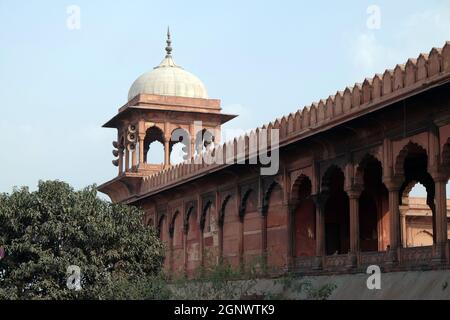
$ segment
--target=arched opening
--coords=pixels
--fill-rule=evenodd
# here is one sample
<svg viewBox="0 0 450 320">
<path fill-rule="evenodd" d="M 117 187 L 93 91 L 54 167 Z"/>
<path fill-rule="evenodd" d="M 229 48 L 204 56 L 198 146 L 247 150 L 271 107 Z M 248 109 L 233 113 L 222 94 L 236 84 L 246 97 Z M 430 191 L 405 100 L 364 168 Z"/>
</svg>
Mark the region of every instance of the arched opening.
<svg viewBox="0 0 450 320">
<path fill-rule="evenodd" d="M 426 187 L 421 183 L 414 181 L 412 181 L 403 189 L 400 208 L 400 223 L 402 243 L 403 247 L 413 247 L 432 246 L 434 242 L 433 230 L 434 226 L 433 210 L 434 204 L 431 204 L 427 196 L 428 192 Z"/>
<path fill-rule="evenodd" d="M 219 222 L 222 229 L 222 257 L 223 261 L 233 267 L 239 267 L 239 241 L 240 221 L 239 216 L 234 208 L 235 208 L 235 197 L 228 195 L 224 200 L 221 207 L 221 211 L 220 218 Z"/>
<path fill-rule="evenodd" d="M 293 188 L 291 201 L 295 207 L 294 218 L 295 231 L 294 244 L 295 249 L 294 252 L 295 257 L 311 257 L 316 255 L 316 244 L 315 233 L 316 227 L 315 204 L 311 197 L 311 180 L 306 176 L 302 175 L 296 179 Z"/>
<path fill-rule="evenodd" d="M 173 216 L 170 229 L 171 229 L 172 243 L 172 271 L 176 273 L 181 273 L 183 270 L 184 259 L 183 236 L 183 224 L 182 219 L 180 214 L 177 210 Z"/>
<path fill-rule="evenodd" d="M 241 207 L 240 211 L 243 221 L 243 261 L 246 266 L 255 266 L 261 262 L 262 254 L 262 232 L 261 234 L 262 217 L 257 208 L 257 195 L 255 191 L 250 189 L 246 191 L 241 202 Z"/>
<path fill-rule="evenodd" d="M 186 235 L 186 272 L 188 276 L 193 276 L 197 272 L 200 265 L 200 227 L 198 222 L 197 215 L 196 211 L 194 207 L 190 207 L 187 212 L 186 217 L 187 226 Z"/>
<path fill-rule="evenodd" d="M 146 134 L 144 140 L 144 163 L 155 164 L 160 164 L 164 163 L 164 135 L 161 129 L 155 126 L 153 126 L 146 130 Z"/>
<path fill-rule="evenodd" d="M 359 223 L 360 245 L 360 250 L 364 252 L 371 251 L 383 251 L 389 243 L 389 215 L 388 192 L 382 181 L 382 166 L 380 161 L 371 155 L 366 155 L 360 163 L 357 172 L 357 179 L 363 180 L 358 182 L 362 184 L 363 189 L 359 199 Z"/>
<path fill-rule="evenodd" d="M 181 128 L 177 128 L 172 132 L 171 136 L 171 140 L 169 145 L 170 147 L 170 164 L 174 165 L 178 164 L 190 158 L 190 137 L 189 133 L 185 130 Z"/>
<path fill-rule="evenodd" d="M 204 263 L 204 266 L 215 266 L 218 262 L 218 233 L 217 220 L 215 216 L 215 209 L 214 205 L 212 201 L 208 201 L 204 207 L 202 211 L 202 216 L 200 224 L 201 229 L 203 238 L 203 247 L 204 255 L 203 259 Z"/>
<path fill-rule="evenodd" d="M 350 236 L 349 231 L 349 200 L 344 188 L 344 175 L 341 169 L 336 166 L 331 166 L 324 175 L 323 182 L 323 190 L 327 190 L 328 196 L 325 206 L 324 216 L 325 218 L 325 251 L 327 255 L 340 254 L 349 253 Z"/>
<path fill-rule="evenodd" d="M 400 199 L 400 233 L 403 247 L 410 247 L 431 246 L 436 242 L 435 235 L 435 205 L 434 201 L 435 197 L 435 185 L 433 179 L 427 170 L 428 166 L 428 155 L 424 148 L 417 144 L 410 142 L 403 149 L 397 158 L 396 167 L 397 174 L 403 174 L 404 180 L 399 193 Z M 425 243 L 423 238 L 417 240 L 417 233 L 422 230 L 427 230 L 432 235 L 432 241 Z M 422 194 L 420 197 L 410 197 L 410 194 L 413 190 Z M 422 187 L 418 186 L 419 183 Z"/>
<path fill-rule="evenodd" d="M 213 134 L 208 130 L 207 129 L 203 129 L 196 134 L 195 143 L 195 152 L 197 155 L 201 154 L 207 150 L 210 147 L 214 145 L 215 138 Z"/>
</svg>

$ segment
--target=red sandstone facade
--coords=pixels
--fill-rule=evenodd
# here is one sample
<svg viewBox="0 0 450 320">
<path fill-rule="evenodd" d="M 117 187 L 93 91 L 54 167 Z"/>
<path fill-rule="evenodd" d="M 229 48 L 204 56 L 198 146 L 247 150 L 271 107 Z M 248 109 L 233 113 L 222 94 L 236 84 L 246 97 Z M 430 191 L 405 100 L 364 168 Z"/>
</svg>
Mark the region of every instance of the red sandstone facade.
<svg viewBox="0 0 450 320">
<path fill-rule="evenodd" d="M 168 271 L 191 274 L 200 266 L 226 261 L 236 267 L 246 265 L 255 259 L 263 262 L 275 271 L 291 270 L 304 273 L 327 272 L 354 272 L 375 263 L 388 270 L 426 266 L 447 267 L 449 260 L 446 189 L 450 173 L 450 42 L 442 48 L 431 51 L 372 78 L 264 126 L 269 131 L 278 128 L 280 163 L 278 174 L 271 176 L 261 176 L 259 165 L 249 164 L 249 143 L 260 129 L 220 146 L 220 125 L 235 116 L 221 114 L 219 100 L 160 96 L 141 94 L 130 101 L 104 126 L 118 128 L 117 150 L 119 173 L 116 178 L 100 186 L 99 190 L 109 195 L 113 201 L 139 205 L 148 213 L 146 223 L 157 228 L 167 248 L 165 266 Z M 204 151 L 208 154 L 237 147 L 239 141 L 246 141 L 247 164 L 229 164 L 185 163 L 170 165 L 171 136 L 176 129 L 183 129 L 192 137 L 197 137 L 193 123 L 201 119 L 206 129 L 213 132 L 215 148 Z M 420 183 L 428 189 L 426 203 L 430 209 L 432 245 L 426 246 L 412 242 L 408 244 L 402 222 L 406 196 L 416 183 Z M 165 164 L 160 166 L 147 165 L 145 156 L 150 141 L 159 140 L 165 145 Z M 201 151 L 202 139 L 182 140 L 191 156 Z"/>
</svg>

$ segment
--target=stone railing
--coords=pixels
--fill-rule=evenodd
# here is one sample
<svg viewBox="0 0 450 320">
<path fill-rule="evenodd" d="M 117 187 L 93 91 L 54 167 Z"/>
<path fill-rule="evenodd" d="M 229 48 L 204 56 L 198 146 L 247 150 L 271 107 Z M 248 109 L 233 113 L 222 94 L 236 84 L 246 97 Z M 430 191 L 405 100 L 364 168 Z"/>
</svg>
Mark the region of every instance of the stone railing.
<svg viewBox="0 0 450 320">
<path fill-rule="evenodd" d="M 369 110 L 376 110 L 403 99 L 409 95 L 423 91 L 432 86 L 450 79 L 450 41 L 441 49 L 433 48 L 429 54 L 422 54 L 416 59 L 410 59 L 404 64 L 397 65 L 393 70 L 387 70 L 382 74 L 376 74 L 373 78 L 364 80 L 362 84 L 356 84 L 351 88 L 347 87 L 344 91 L 339 91 L 334 95 L 281 118 L 254 130 L 247 134 L 206 152 L 203 156 L 210 157 L 215 151 L 220 154 L 230 147 L 235 151 L 239 143 L 250 141 L 259 135 L 261 129 L 267 129 L 268 141 L 270 138 L 272 129 L 278 129 L 280 146 L 313 134 L 317 130 L 334 126 L 365 113 Z M 202 160 L 197 164 L 192 160 L 176 165 L 145 178 L 141 186 L 140 195 L 159 190 L 167 186 L 190 178 L 224 165 L 214 164 L 208 164 Z M 249 145 L 245 142 L 246 156 L 248 156 Z"/>
<path fill-rule="evenodd" d="M 324 260 L 324 267 L 327 269 L 339 269 L 346 268 L 348 265 L 349 259 L 349 255 L 347 254 L 335 254 L 337 255 L 326 256 Z"/>
<path fill-rule="evenodd" d="M 430 265 L 432 260 L 433 252 L 433 246 L 424 246 L 422 247 L 402 248 L 401 251 L 401 261 L 400 261 L 402 265 L 411 266 Z"/>
<path fill-rule="evenodd" d="M 384 262 L 386 258 L 386 254 L 388 254 L 384 251 L 378 252 L 374 251 L 376 252 L 361 252 L 359 255 L 359 266 L 364 267 L 366 267 L 370 265 L 376 265 L 381 266 Z"/>
</svg>

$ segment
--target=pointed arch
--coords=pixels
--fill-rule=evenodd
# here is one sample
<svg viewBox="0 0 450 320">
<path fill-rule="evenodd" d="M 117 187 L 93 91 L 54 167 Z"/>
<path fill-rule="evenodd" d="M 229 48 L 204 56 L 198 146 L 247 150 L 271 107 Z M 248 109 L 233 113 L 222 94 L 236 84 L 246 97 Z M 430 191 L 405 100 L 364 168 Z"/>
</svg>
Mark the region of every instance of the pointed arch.
<svg viewBox="0 0 450 320">
<path fill-rule="evenodd" d="M 364 252 L 367 251 L 383 251 L 389 243 L 389 213 L 388 192 L 382 180 L 383 170 L 381 161 L 371 154 L 367 152 L 356 166 L 355 183 L 362 192 L 359 197 L 358 205 L 359 207 L 359 234 L 360 250 Z"/>
<path fill-rule="evenodd" d="M 159 150 L 156 152 L 161 153 L 161 146 L 163 150 L 164 148 L 164 134 L 162 130 L 158 127 L 156 126 L 152 126 L 146 130 L 144 141 L 144 161 L 145 163 L 149 163 L 149 161 L 154 161 L 149 159 L 149 153 L 151 148 L 155 148 L 155 150 Z M 155 155 L 155 157 L 163 157 L 163 153 L 159 155 Z"/>
<path fill-rule="evenodd" d="M 331 165 L 326 171 L 322 178 L 322 193 L 327 194 L 324 210 L 325 230 L 325 250 L 327 255 L 338 254 L 344 254 L 348 253 L 350 247 L 349 204 L 349 199 L 346 192 L 344 190 L 345 177 L 342 169 L 336 165 Z"/>
<path fill-rule="evenodd" d="M 302 173 L 296 179 L 293 185 L 290 199 L 290 203 L 294 210 L 293 218 L 292 221 L 294 233 L 293 240 L 293 253 L 295 257 L 310 257 L 315 256 L 316 252 L 316 206 L 311 196 L 312 188 L 312 184 L 310 178 Z"/>
</svg>

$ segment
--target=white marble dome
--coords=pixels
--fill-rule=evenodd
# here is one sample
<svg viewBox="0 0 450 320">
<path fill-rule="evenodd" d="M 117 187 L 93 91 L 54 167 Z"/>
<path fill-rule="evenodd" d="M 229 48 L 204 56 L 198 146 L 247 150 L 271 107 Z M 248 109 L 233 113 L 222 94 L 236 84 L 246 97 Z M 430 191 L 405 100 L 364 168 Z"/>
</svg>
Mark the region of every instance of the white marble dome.
<svg viewBox="0 0 450 320">
<path fill-rule="evenodd" d="M 197 77 L 176 64 L 170 54 L 168 54 L 159 65 L 152 70 L 140 76 L 132 85 L 128 94 L 128 101 L 129 101 L 139 94 L 151 94 L 169 96 L 174 96 L 196 98 L 209 98 L 204 84 Z"/>
</svg>

